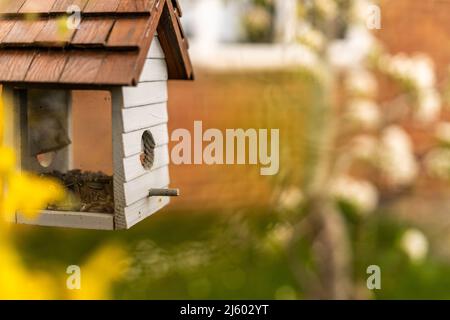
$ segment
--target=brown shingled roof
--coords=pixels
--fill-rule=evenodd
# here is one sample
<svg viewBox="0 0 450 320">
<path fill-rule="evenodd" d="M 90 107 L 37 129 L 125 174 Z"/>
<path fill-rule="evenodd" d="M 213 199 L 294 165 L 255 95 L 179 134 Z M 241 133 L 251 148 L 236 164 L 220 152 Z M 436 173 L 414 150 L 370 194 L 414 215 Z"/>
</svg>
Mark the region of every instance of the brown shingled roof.
<svg viewBox="0 0 450 320">
<path fill-rule="evenodd" d="M 187 52 L 188 46 L 179 20 L 181 11 L 177 0 L 0 0 L 0 83 L 12 83 L 23 86 L 32 85 L 97 86 L 121 86 L 136 85 L 143 68 L 147 54 L 156 31 L 166 56 L 170 79 L 192 79 L 193 75 L 191 63 Z M 67 9 L 70 5 L 77 5 L 81 10 L 81 22 L 78 29 L 66 29 Z"/>
</svg>

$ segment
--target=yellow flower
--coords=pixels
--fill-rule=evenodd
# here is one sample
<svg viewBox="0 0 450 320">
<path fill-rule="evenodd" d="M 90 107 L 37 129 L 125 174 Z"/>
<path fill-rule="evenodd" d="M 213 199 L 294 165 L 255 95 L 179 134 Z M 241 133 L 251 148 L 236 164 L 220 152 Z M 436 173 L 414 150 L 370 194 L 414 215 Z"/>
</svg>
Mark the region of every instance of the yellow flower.
<svg viewBox="0 0 450 320">
<path fill-rule="evenodd" d="M 6 213 L 10 213 L 18 211 L 30 218 L 34 218 L 42 208 L 45 208 L 51 201 L 63 199 L 64 193 L 64 189 L 56 182 L 50 179 L 38 177 L 29 173 L 15 173 L 10 176 L 7 184 L 6 197 L 4 201 L 4 209 Z"/>
<path fill-rule="evenodd" d="M 122 278 L 128 270 L 129 264 L 128 258 L 125 252 L 121 247 L 111 244 L 101 247 L 96 253 L 95 252 L 81 268 L 81 290 L 73 290 L 68 293 L 71 299 L 81 299 L 85 300 L 90 299 L 108 299 L 112 283 Z"/>
<path fill-rule="evenodd" d="M 54 281 L 47 275 L 43 273 L 32 273 L 27 271 L 22 264 L 20 259 L 13 248 L 4 243 L 0 245 L 0 254 L 1 258 L 0 265 L 0 299 L 7 299 L 11 300 L 22 299 L 51 299 L 55 298 L 56 287 Z"/>
<path fill-rule="evenodd" d="M 16 162 L 16 158 L 13 150 L 6 148 L 0 147 L 0 175 L 6 175 L 11 172 L 14 168 Z"/>
</svg>

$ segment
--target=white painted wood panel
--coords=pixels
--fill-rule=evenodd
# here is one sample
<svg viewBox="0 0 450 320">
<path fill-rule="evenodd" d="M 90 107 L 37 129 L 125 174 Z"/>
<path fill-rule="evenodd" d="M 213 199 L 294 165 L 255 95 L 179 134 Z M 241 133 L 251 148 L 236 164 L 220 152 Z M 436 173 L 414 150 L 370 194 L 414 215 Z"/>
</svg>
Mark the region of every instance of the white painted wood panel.
<svg viewBox="0 0 450 320">
<path fill-rule="evenodd" d="M 158 58 L 162 59 L 166 57 L 165 56 L 162 48 L 160 44 L 159 40 L 157 36 L 155 36 L 153 40 L 148 54 L 148 58 Z"/>
<path fill-rule="evenodd" d="M 135 107 L 164 102 L 168 101 L 167 81 L 157 81 L 155 82 L 147 82 L 139 83 L 137 87 L 123 87 L 123 93 L 124 107 L 126 108 Z"/>
<path fill-rule="evenodd" d="M 163 103 L 155 104 L 139 107 L 125 109 L 124 108 L 122 112 L 123 116 L 123 125 L 125 133 L 151 127 L 168 122 L 168 118 L 167 103 Z"/>
<path fill-rule="evenodd" d="M 140 78 L 139 82 L 165 81 L 169 80 L 168 79 L 168 72 L 166 63 L 165 59 L 146 59 Z"/>
<path fill-rule="evenodd" d="M 153 188 L 163 188 L 170 184 L 169 177 L 169 169 L 167 165 L 158 169 L 149 172 L 144 175 L 124 184 L 124 191 L 126 206 L 128 206 L 140 200 L 147 198 L 149 193 L 149 190 Z"/>
<path fill-rule="evenodd" d="M 129 228 L 136 224 L 162 209 L 163 207 L 167 206 L 170 202 L 170 197 L 148 197 L 137 202 L 132 205 L 125 208 L 126 221 Z"/>
<path fill-rule="evenodd" d="M 140 158 L 140 154 L 137 154 L 130 157 L 124 159 L 124 163 L 123 163 L 125 175 L 125 181 L 130 181 L 139 177 L 149 172 L 142 166 Z M 152 170 L 157 169 L 163 166 L 169 165 L 169 152 L 168 145 L 166 145 L 155 148 L 155 160 Z"/>
<path fill-rule="evenodd" d="M 129 157 L 138 154 L 142 152 L 142 136 L 145 131 L 150 131 L 154 139 L 156 146 L 160 146 L 165 145 L 169 143 L 169 137 L 167 124 L 157 126 L 144 129 L 123 134 L 123 147 L 124 157 Z"/>
<path fill-rule="evenodd" d="M 37 219 L 29 219 L 17 213 L 17 223 L 43 226 L 87 229 L 102 230 L 114 230 L 114 216 L 110 214 L 90 213 L 76 212 L 42 211 Z"/>
<path fill-rule="evenodd" d="M 123 164 L 124 155 L 123 136 L 123 116 L 122 111 L 124 102 L 123 93 L 123 88 L 114 88 L 111 90 L 112 106 L 112 126 L 113 148 L 113 159 L 114 173 L 113 177 L 115 210 L 114 221 L 115 229 L 120 230 L 127 229 L 126 218 L 123 210 L 125 206 L 124 194 L 124 190 L 123 186 L 125 182 Z"/>
</svg>

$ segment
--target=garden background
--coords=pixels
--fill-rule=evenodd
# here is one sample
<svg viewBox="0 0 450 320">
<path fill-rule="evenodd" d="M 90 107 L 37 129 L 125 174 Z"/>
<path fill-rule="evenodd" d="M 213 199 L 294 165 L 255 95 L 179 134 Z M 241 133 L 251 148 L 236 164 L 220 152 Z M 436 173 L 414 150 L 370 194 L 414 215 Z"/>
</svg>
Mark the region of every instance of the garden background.
<svg viewBox="0 0 450 320">
<path fill-rule="evenodd" d="M 336 195 L 336 205 L 340 210 L 339 219 L 345 220 L 345 231 L 352 258 L 340 259 L 339 255 L 348 256 L 338 248 L 332 248 L 334 262 L 344 260 L 346 282 L 335 279 L 341 275 L 315 255 L 328 243 L 320 240 L 320 229 L 313 238 L 306 237 L 316 228 L 326 228 L 327 222 L 316 225 L 314 219 L 300 226 L 298 221 L 308 210 L 315 211 L 314 198 L 303 188 L 312 170 L 311 157 L 311 139 L 317 150 L 329 148 L 311 136 L 311 120 L 322 110 L 321 91 L 316 79 L 304 70 L 303 62 L 285 64 L 286 55 L 275 52 L 290 52 L 292 39 L 279 39 L 287 35 L 276 25 L 276 1 L 213 1 L 214 5 L 187 0 L 180 1 L 185 10 L 186 30 L 192 37 L 191 51 L 196 75 L 195 82 L 172 82 L 169 86 L 170 130 L 181 128 L 193 129 L 193 121 L 202 120 L 204 128 L 280 128 L 281 173 L 273 177 L 259 176 L 259 168 L 252 166 L 171 166 L 172 185 L 181 189 L 182 195 L 168 207 L 129 231 L 117 232 L 84 231 L 24 226 L 11 226 L 11 241 L 23 267 L 32 273 L 45 274 L 51 279 L 41 290 L 51 292 L 47 298 L 78 298 L 77 293 L 65 291 L 66 269 L 69 265 L 87 266 L 89 276 L 111 272 L 92 289 L 88 289 L 81 297 L 132 299 L 285 299 L 330 298 L 390 299 L 409 298 L 450 298 L 450 190 L 447 179 L 438 179 L 427 171 L 426 165 L 419 165 L 417 170 L 424 173 L 405 187 L 392 189 L 388 182 L 378 184 L 377 204 L 362 214 L 347 208 L 347 195 Z M 402 123 L 411 138 L 413 157 L 424 158 L 433 145 L 438 127 L 450 120 L 447 106 L 450 57 L 450 0 L 381 0 L 381 29 L 371 31 L 391 56 L 402 53 L 409 57 L 421 52 L 430 58 L 436 75 L 436 86 L 441 95 L 439 117 L 422 126 L 408 120 Z M 106 135 L 109 129 L 98 124 L 108 122 L 108 116 L 96 102 L 98 97 L 74 94 L 74 102 L 79 105 L 77 117 L 99 135 Z M 236 30 L 223 33 L 219 24 L 216 34 L 198 34 L 198 20 L 204 26 L 229 16 L 208 17 L 224 6 L 233 13 L 232 2 L 244 4 L 243 16 L 235 22 Z M 388 100 L 398 95 L 399 87 L 383 75 L 376 75 L 378 82 L 377 102 Z M 382 289 L 372 291 L 366 287 L 367 269 L 371 265 L 380 266 L 382 273 Z M 315 46 L 321 40 L 301 33 L 293 39 L 296 44 Z M 331 104 L 339 104 L 345 95 L 337 80 L 336 90 L 329 94 Z M 440 162 L 440 176 L 450 177 L 450 158 Z M 215 55 L 217 51 L 205 52 L 209 40 L 229 54 Z M 354 176 L 372 176 L 371 169 L 351 169 Z M 99 157 L 110 152 L 111 145 L 106 143 L 98 148 Z M 25 297 L 41 297 L 37 292 L 24 285 Z M 14 265 L 2 270 L 4 277 L 14 277 Z M 400 157 L 395 164 L 399 171 L 409 160 Z M 325 16 L 332 0 L 312 2 L 323 3 Z M 260 65 L 247 65 L 246 60 L 262 60 Z M 79 164 L 97 160 L 91 158 L 78 158 Z M 279 66 L 272 65 L 271 56 L 279 60 Z M 343 111 L 337 110 L 337 118 L 346 117 Z M 356 190 L 357 201 L 364 190 Z M 346 2 L 367 2 L 357 1 L 335 1 L 340 5 Z M 371 122 L 363 115 L 363 124 Z M 213 10 L 204 17 L 205 10 Z"/>
</svg>

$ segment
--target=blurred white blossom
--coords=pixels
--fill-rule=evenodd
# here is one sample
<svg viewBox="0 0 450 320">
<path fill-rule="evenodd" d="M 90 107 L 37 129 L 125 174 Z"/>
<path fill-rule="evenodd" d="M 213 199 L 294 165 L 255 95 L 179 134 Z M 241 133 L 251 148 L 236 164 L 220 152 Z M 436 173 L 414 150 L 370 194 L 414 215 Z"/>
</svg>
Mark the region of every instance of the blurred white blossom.
<svg viewBox="0 0 450 320">
<path fill-rule="evenodd" d="M 353 126 L 363 129 L 373 129 L 377 128 L 381 121 L 381 116 L 378 105 L 372 100 L 359 98 L 360 99 L 355 99 L 350 102 L 347 108 L 347 113 L 346 117 L 350 122 Z"/>
<path fill-rule="evenodd" d="M 381 58 L 379 62 L 379 68 L 395 78 L 402 81 L 406 84 L 419 91 L 424 90 L 429 90 L 434 88 L 436 81 L 433 61 L 427 56 L 423 54 L 417 54 L 411 57 L 401 53 L 400 53 L 394 56 L 386 55 Z"/>
<path fill-rule="evenodd" d="M 446 148 L 440 148 L 432 150 L 428 153 L 424 161 L 425 167 L 429 175 L 436 178 L 443 179 L 450 179 L 450 149 Z"/>
<path fill-rule="evenodd" d="M 328 48 L 327 57 L 330 65 L 338 69 L 349 69 L 361 64 L 366 60 L 368 56 L 376 47 L 376 41 L 372 33 L 364 26 L 352 26 L 348 31 L 346 38 L 342 40 L 336 40 L 330 43 Z"/>
<path fill-rule="evenodd" d="M 420 92 L 419 93 L 418 101 L 416 110 L 414 116 L 416 120 L 424 124 L 429 123 L 436 120 L 440 116 L 441 108 L 441 98 L 439 94 L 436 90 L 431 89 L 427 89 Z"/>
<path fill-rule="evenodd" d="M 291 187 L 289 188 L 284 190 L 281 194 L 279 198 L 279 204 L 281 208 L 281 209 L 288 210 L 294 210 L 298 208 L 304 200 L 304 196 L 302 192 L 299 188 L 295 187 Z"/>
<path fill-rule="evenodd" d="M 365 69 L 361 68 L 354 68 L 347 75 L 345 84 L 347 92 L 352 96 L 373 97 L 376 95 L 378 86 L 375 77 L 369 72 Z"/>
<path fill-rule="evenodd" d="M 298 39 L 300 43 L 316 51 L 322 50 L 325 44 L 325 38 L 323 34 L 319 31 L 315 29 L 310 25 L 306 23 L 303 23 L 299 25 L 298 30 Z"/>
<path fill-rule="evenodd" d="M 417 86 L 422 89 L 430 89 L 434 87 L 436 83 L 436 79 L 434 69 L 434 64 L 430 57 L 426 55 L 422 54 L 417 54 L 412 58 L 413 64 L 413 70 L 412 74 Z"/>
<path fill-rule="evenodd" d="M 281 247 L 282 247 L 287 244 L 293 234 L 294 231 L 292 225 L 291 225 L 287 223 L 277 223 L 279 224 L 275 225 L 273 229 L 268 232 L 266 239 L 266 244 L 265 244 L 268 248 Z"/>
<path fill-rule="evenodd" d="M 426 258 L 428 252 L 429 246 L 428 241 L 425 235 L 420 231 L 416 229 L 408 229 L 403 235 L 401 239 L 400 244 L 402 249 L 410 259 L 414 262 L 419 262 Z"/>
<path fill-rule="evenodd" d="M 391 183 L 398 186 L 404 186 L 412 183 L 418 174 L 418 166 L 413 151 L 413 146 L 410 138 L 406 132 L 399 126 L 391 126 L 383 131 L 380 144 L 378 151 L 377 163 L 387 179 Z"/>
<path fill-rule="evenodd" d="M 376 187 L 369 182 L 357 180 L 349 176 L 342 176 L 333 180 L 330 185 L 330 194 L 338 201 L 343 202 L 351 206 L 357 213 L 364 215 L 373 211 L 376 207 L 378 203 L 378 193 Z"/>
</svg>

